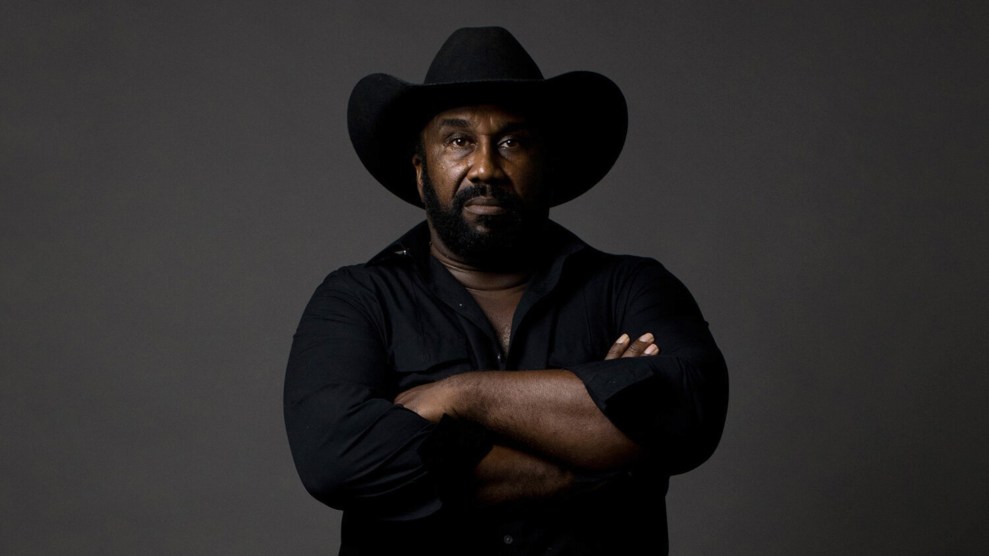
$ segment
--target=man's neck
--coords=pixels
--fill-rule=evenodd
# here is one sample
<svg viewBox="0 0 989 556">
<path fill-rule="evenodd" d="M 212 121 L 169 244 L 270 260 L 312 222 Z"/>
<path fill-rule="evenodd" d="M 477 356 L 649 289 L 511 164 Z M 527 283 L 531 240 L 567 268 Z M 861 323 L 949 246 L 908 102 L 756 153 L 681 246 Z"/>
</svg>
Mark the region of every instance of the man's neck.
<svg viewBox="0 0 989 556">
<path fill-rule="evenodd" d="M 528 281 L 531 275 L 531 270 L 528 266 L 507 268 L 482 268 L 463 259 L 450 251 L 440 239 L 431 233 L 430 254 L 436 259 L 463 285 L 470 291 L 502 291 L 522 288 Z M 518 260 L 524 260 L 523 256 Z"/>
</svg>

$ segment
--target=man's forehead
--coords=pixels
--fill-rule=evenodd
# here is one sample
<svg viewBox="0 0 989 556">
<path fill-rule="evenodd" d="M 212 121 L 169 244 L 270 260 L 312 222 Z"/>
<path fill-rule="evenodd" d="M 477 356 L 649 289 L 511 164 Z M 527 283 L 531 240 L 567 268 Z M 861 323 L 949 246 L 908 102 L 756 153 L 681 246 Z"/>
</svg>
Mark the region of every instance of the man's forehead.
<svg viewBox="0 0 989 556">
<path fill-rule="evenodd" d="M 426 127 L 438 128 L 447 127 L 465 128 L 490 127 L 498 130 L 508 127 L 515 129 L 532 127 L 532 119 L 519 110 L 496 104 L 479 104 L 477 105 L 466 105 L 448 109 L 438 113 L 429 122 Z"/>
</svg>

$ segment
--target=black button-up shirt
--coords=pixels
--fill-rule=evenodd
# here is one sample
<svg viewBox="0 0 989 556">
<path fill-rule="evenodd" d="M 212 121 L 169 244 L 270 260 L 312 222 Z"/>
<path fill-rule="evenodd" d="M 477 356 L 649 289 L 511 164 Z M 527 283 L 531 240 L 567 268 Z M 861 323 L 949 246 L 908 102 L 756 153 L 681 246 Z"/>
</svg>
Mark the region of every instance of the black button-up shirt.
<svg viewBox="0 0 989 556">
<path fill-rule="evenodd" d="M 693 298 L 679 280 L 653 259 L 605 254 L 590 247 L 553 222 L 544 237 L 545 261 L 533 276 L 514 314 L 509 351 L 503 355 L 497 334 L 471 295 L 428 251 L 428 229 L 423 222 L 366 264 L 342 268 L 330 274 L 312 296 L 295 334 L 285 382 L 285 417 L 291 450 L 302 481 L 312 496 L 344 512 L 341 554 L 426 553 L 468 555 L 493 554 L 655 554 L 667 551 L 665 495 L 669 476 L 694 468 L 709 457 L 720 439 L 727 407 L 727 371 L 722 357 Z M 483 510 L 472 509 L 458 498 L 457 466 L 466 474 L 490 446 L 476 426 L 451 421 L 434 424 L 391 402 L 400 391 L 458 373 L 486 369 L 568 369 L 578 376 L 599 408 L 648 454 L 639 465 L 604 477 L 586 477 L 589 487 L 563 499 L 536 501 Z M 624 332 L 633 338 L 652 331 L 662 352 L 656 356 L 602 361 L 612 343 Z"/>
</svg>

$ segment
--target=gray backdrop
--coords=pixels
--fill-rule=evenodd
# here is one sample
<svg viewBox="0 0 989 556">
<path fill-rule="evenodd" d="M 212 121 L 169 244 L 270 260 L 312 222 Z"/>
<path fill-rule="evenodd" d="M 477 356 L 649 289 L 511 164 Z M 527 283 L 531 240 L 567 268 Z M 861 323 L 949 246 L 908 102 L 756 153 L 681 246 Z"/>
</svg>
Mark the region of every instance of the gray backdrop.
<svg viewBox="0 0 989 556">
<path fill-rule="evenodd" d="M 989 549 L 987 305 L 989 258 L 987 11 L 981 2 L 521 2 L 5 2 L 0 9 L 0 281 L 0 381 L 0 554 L 334 554 L 340 515 L 306 495 L 292 465 L 281 418 L 282 376 L 294 327 L 315 285 L 336 266 L 365 260 L 422 216 L 375 185 L 354 154 L 345 131 L 345 105 L 356 80 L 377 70 L 419 81 L 440 43 L 458 26 L 500 24 L 512 29 L 549 76 L 580 68 L 606 73 L 624 88 L 632 113 L 627 148 L 612 173 L 592 192 L 553 212 L 556 219 L 599 248 L 656 257 L 687 283 L 700 303 L 729 362 L 733 393 L 723 443 L 705 466 L 672 480 L 669 498 L 672 553 L 694 555 L 975 554 Z"/>
</svg>

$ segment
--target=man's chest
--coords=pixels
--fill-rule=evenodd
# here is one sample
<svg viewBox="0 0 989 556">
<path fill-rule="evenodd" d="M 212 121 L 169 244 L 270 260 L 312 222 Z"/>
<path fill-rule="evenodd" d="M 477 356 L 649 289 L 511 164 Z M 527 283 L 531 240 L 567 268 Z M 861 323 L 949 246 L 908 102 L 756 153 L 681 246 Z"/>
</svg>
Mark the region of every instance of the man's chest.
<svg viewBox="0 0 989 556">
<path fill-rule="evenodd" d="M 512 327 L 514 315 L 524 292 L 523 287 L 504 290 L 494 290 L 470 291 L 472 297 L 492 327 L 492 331 L 497 339 L 503 356 L 507 355 L 510 350 Z"/>
<path fill-rule="evenodd" d="M 576 295 L 549 294 L 535 303 L 529 303 L 520 296 L 495 299 L 466 296 L 456 301 L 438 300 L 424 292 L 416 292 L 413 309 L 387 315 L 390 326 L 388 331 L 389 363 L 396 376 L 396 388 L 406 388 L 471 370 L 566 368 L 570 365 L 603 358 L 610 344 L 617 335 L 613 309 L 603 297 L 580 292 Z"/>
</svg>

